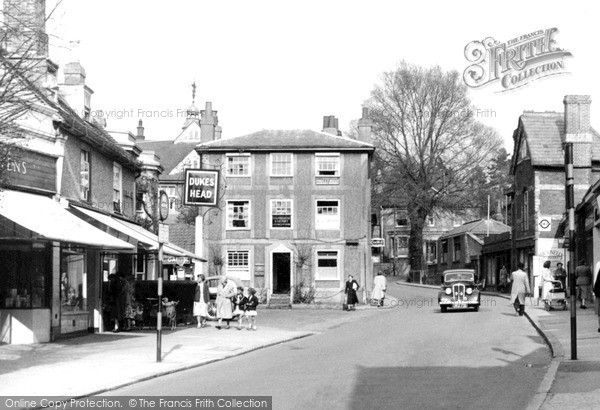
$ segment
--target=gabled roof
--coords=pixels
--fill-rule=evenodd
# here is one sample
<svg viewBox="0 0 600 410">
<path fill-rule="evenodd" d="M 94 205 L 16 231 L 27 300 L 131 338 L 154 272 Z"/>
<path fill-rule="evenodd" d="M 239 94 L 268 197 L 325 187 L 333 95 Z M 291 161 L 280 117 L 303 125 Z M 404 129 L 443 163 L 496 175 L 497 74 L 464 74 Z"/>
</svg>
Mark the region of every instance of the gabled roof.
<svg viewBox="0 0 600 410">
<path fill-rule="evenodd" d="M 516 135 L 520 136 L 519 130 L 524 130 L 521 134 L 526 138 L 529 155 L 533 166 L 541 166 L 564 167 L 564 155 L 562 145 L 564 137 L 564 114 L 561 112 L 540 112 L 526 111 L 519 117 L 519 126 L 516 131 Z M 600 134 L 590 126 L 590 130 L 593 139 L 592 150 L 592 161 L 600 161 Z M 513 165 L 521 159 L 519 158 L 520 146 L 524 141 L 518 139 L 515 143 L 515 151 L 513 155 Z"/>
<path fill-rule="evenodd" d="M 485 235 L 489 232 L 490 235 L 501 234 L 499 233 L 510 232 L 511 227 L 501 222 L 491 219 L 480 219 L 478 220 L 470 221 L 449 231 L 440 238 L 444 238 L 456 236 L 466 233 L 476 235 Z M 489 225 L 489 231 L 487 230 Z"/>
<path fill-rule="evenodd" d="M 137 171 L 141 169 L 141 163 L 125 150 L 102 128 L 92 124 L 81 118 L 77 112 L 71 108 L 67 102 L 58 93 L 56 101 L 48 97 L 42 88 L 37 85 L 25 76 L 8 61 L 5 58 L 0 63 L 5 70 L 10 70 L 22 81 L 24 86 L 32 92 L 39 102 L 54 110 L 56 110 L 61 118 L 54 118 L 54 121 L 58 123 L 60 128 L 67 131 L 83 140 L 110 158 L 118 162 L 127 168 Z"/>
<path fill-rule="evenodd" d="M 247 152 L 258 151 L 355 151 L 373 152 L 374 145 L 345 137 L 335 136 L 328 133 L 309 130 L 263 130 L 246 135 L 233 138 L 217 140 L 204 143 L 197 146 L 198 150 L 217 152 L 238 151 L 242 150 Z"/>
<path fill-rule="evenodd" d="M 189 142 L 191 143 L 184 142 L 176 143 L 172 140 L 164 140 L 162 141 L 139 141 L 138 144 L 143 150 L 150 150 L 155 152 L 160 158 L 160 162 L 164 169 L 165 170 L 161 179 L 162 180 L 163 176 L 167 176 L 174 168 L 184 160 L 186 156 L 193 152 L 198 142 Z"/>
</svg>

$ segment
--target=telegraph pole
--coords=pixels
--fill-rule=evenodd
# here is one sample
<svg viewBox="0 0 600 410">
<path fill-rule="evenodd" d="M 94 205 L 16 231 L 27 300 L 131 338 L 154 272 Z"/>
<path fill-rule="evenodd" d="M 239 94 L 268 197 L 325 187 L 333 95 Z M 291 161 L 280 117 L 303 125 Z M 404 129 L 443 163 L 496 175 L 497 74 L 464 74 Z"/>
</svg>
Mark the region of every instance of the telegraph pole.
<svg viewBox="0 0 600 410">
<path fill-rule="evenodd" d="M 576 301 L 575 266 L 576 261 L 575 250 L 575 215 L 574 192 L 573 157 L 573 142 L 566 142 L 565 145 L 566 196 L 566 210 L 568 214 L 569 227 L 568 236 L 568 245 L 569 255 L 568 272 L 570 295 L 570 308 L 571 346 L 571 360 L 577 360 L 577 342 L 576 319 Z"/>
</svg>

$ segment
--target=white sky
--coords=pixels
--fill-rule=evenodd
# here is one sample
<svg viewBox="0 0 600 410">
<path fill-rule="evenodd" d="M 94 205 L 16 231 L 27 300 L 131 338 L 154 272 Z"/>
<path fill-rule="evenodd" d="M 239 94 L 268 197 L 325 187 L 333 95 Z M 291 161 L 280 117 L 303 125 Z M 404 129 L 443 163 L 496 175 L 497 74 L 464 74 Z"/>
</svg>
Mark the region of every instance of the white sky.
<svg viewBox="0 0 600 410">
<path fill-rule="evenodd" d="M 499 84 L 471 91 L 471 98 L 476 108 L 494 110 L 495 116 L 479 119 L 498 130 L 508 151 L 512 152 L 512 133 L 523 110 L 563 110 L 562 100 L 565 94 L 590 94 L 592 98 L 592 125 L 600 123 L 600 98 L 598 33 L 591 2 L 573 1 L 432 2 L 368 1 L 295 1 L 101 0 L 63 0 L 55 20 L 47 25 L 52 44 L 51 58 L 61 65 L 79 58 L 87 73 L 86 84 L 93 89 L 92 110 L 102 110 L 109 115 L 108 128 L 135 131 L 138 118 L 143 118 L 148 139 L 171 139 L 179 134 L 185 117 L 182 112 L 191 102 L 191 84 L 195 79 L 197 86 L 196 105 L 202 109 L 206 100 L 218 111 L 224 139 L 264 129 L 321 129 L 323 115 L 337 115 L 341 130 L 346 130 L 350 121 L 361 116 L 361 107 L 382 72 L 394 69 L 400 60 L 428 67 L 437 64 L 446 70 L 457 70 L 461 75 L 469 64 L 464 55 L 465 44 L 491 36 L 502 42 L 536 30 L 557 27 L 556 44 L 574 55 L 564 61 L 570 74 L 548 78 L 511 92 L 499 93 Z M 141 111 L 165 111 L 164 115 L 139 115 Z M 69 53 L 69 41 L 80 41 L 79 47 Z M 121 120 L 114 119 L 117 114 L 126 116 Z"/>
</svg>

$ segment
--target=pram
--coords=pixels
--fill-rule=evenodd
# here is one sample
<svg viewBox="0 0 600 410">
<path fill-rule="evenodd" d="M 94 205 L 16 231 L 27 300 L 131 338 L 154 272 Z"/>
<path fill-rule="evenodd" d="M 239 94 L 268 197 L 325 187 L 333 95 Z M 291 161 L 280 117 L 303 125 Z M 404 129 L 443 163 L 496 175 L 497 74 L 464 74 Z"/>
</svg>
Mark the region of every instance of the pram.
<svg viewBox="0 0 600 410">
<path fill-rule="evenodd" d="M 553 289 L 548 290 L 548 298 L 544 302 L 544 306 L 545 310 L 549 311 L 552 309 L 556 309 L 561 308 L 566 311 L 567 305 L 566 300 L 565 291 L 560 281 L 552 281 Z"/>
</svg>

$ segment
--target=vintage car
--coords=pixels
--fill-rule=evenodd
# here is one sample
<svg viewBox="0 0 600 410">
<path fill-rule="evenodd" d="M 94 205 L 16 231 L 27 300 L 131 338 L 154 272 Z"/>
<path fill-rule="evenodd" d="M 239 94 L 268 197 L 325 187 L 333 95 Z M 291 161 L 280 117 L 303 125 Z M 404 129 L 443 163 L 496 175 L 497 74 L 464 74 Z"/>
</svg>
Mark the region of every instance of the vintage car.
<svg viewBox="0 0 600 410">
<path fill-rule="evenodd" d="M 445 270 L 443 276 L 443 281 L 441 286 L 442 290 L 438 293 L 438 302 L 442 312 L 446 312 L 448 308 L 456 308 L 460 309 L 469 308 L 474 308 L 475 311 L 478 311 L 480 304 L 480 293 L 477 285 L 475 282 L 475 275 L 474 270 L 467 269 Z"/>
</svg>

